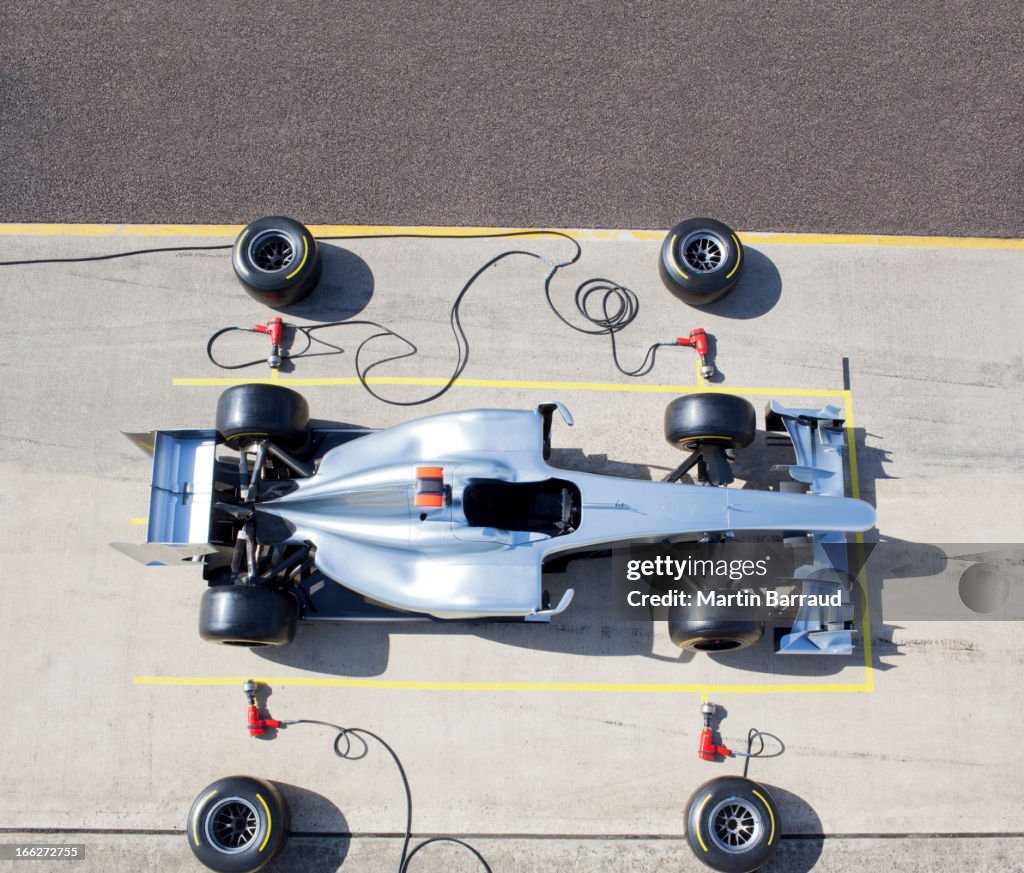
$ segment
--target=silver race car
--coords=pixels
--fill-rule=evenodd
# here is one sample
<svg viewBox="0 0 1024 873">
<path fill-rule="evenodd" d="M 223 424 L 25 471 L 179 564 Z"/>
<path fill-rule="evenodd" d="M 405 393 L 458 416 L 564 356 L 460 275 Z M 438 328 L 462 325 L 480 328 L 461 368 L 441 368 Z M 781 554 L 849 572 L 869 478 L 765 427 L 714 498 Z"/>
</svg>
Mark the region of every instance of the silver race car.
<svg viewBox="0 0 1024 873">
<path fill-rule="evenodd" d="M 247 384 L 228 388 L 219 399 L 215 429 L 159 431 L 128 436 L 154 456 L 147 544 L 114 546 L 148 565 L 201 563 L 207 584 L 200 611 L 200 636 L 216 643 L 251 646 L 285 645 L 293 640 L 298 620 L 549 620 L 570 606 L 571 588 L 552 606 L 542 581 L 545 568 L 569 556 L 627 544 L 706 539 L 752 532 L 802 532 L 812 558 L 792 575 L 812 594 L 840 593 L 834 605 L 803 607 L 777 646 L 784 653 L 850 653 L 854 613 L 848 582 L 822 550 L 874 525 L 874 510 L 865 502 L 845 497 L 845 436 L 838 408 L 792 409 L 770 403 L 766 429 L 789 435 L 797 460 L 786 468 L 801 494 L 731 488 L 734 453 L 754 440 L 756 416 L 750 402 L 734 395 L 703 392 L 676 398 L 666 408 L 666 439 L 691 454 L 664 482 L 651 482 L 555 468 L 548 463 L 554 414 L 573 424 L 561 403 L 544 404 L 533 410 L 486 409 L 439 414 L 378 431 L 350 428 L 309 428 L 309 408 L 303 396 L 278 384 Z M 713 651 L 742 647 L 762 637 L 763 622 L 730 620 L 675 609 L 668 615 L 670 635 L 684 648 Z M 688 472 L 697 484 L 679 484 Z"/>
</svg>

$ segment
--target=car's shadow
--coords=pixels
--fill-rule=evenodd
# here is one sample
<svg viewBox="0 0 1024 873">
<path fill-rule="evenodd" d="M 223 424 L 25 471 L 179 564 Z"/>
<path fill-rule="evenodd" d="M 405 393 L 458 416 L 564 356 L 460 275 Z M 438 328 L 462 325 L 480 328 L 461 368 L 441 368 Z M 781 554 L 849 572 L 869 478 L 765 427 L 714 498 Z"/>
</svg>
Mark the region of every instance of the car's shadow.
<svg viewBox="0 0 1024 873">
<path fill-rule="evenodd" d="M 775 655 L 771 627 L 759 643 L 739 651 L 716 655 L 697 655 L 674 648 L 669 642 L 665 621 L 624 620 L 615 616 L 611 557 L 584 557 L 571 560 L 561 573 L 545 573 L 544 584 L 555 603 L 566 588 L 575 588 L 576 596 L 568 610 L 548 623 L 474 621 L 401 623 L 303 622 L 293 643 L 287 647 L 252 650 L 258 656 L 272 662 L 325 675 L 369 677 L 383 674 L 388 667 L 391 639 L 408 635 L 437 638 L 438 652 L 449 638 L 470 635 L 497 646 L 594 658 L 634 657 L 685 664 L 708 656 L 738 670 L 773 676 L 818 677 L 833 675 L 849 667 L 864 665 L 864 654 L 857 648 L 851 656 L 789 657 Z M 451 679 L 439 674 L 437 680 Z"/>
</svg>

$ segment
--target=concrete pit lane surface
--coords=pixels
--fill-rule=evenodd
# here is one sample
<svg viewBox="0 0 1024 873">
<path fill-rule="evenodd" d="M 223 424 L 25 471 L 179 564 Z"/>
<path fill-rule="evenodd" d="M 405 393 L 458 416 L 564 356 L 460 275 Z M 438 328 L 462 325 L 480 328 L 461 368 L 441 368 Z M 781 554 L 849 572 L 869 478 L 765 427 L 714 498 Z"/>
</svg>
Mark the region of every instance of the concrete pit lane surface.
<svg viewBox="0 0 1024 873">
<path fill-rule="evenodd" d="M 416 833 L 468 835 L 497 871 L 703 869 L 682 837 L 685 797 L 704 780 L 741 771 L 740 762 L 706 763 L 695 756 L 703 697 L 723 706 L 722 738 L 737 749 L 752 726 L 782 738 L 784 755 L 752 763 L 750 776 L 770 787 L 783 817 L 781 846 L 768 870 L 1016 870 L 1024 849 L 1014 805 L 1022 772 L 1013 755 L 1024 714 L 1018 679 L 1024 648 L 1016 623 L 899 621 L 874 610 L 852 657 L 783 659 L 772 654 L 770 640 L 731 656 L 689 656 L 671 645 L 663 624 L 609 620 L 609 561 L 574 562 L 550 586 L 576 586 L 576 601 L 549 625 L 303 625 L 293 646 L 264 653 L 203 644 L 195 631 L 202 581 L 196 568 L 142 568 L 106 544 L 144 539 L 151 463 L 119 431 L 211 426 L 218 393 L 233 378 L 271 378 L 266 366 L 228 374 L 205 360 L 205 339 L 221 325 L 265 323 L 270 314 L 237 286 L 225 251 L 190 251 L 105 261 L 0 268 L 8 332 L 3 347 L 0 540 L 4 553 L 5 730 L 0 844 L 81 844 L 86 852 L 74 870 L 199 870 L 186 845 L 185 815 L 198 790 L 218 778 L 239 772 L 276 780 L 292 805 L 295 836 L 270 870 L 388 870 L 397 861 L 404 808 L 399 779 L 382 753 L 354 763 L 335 760 L 327 731 L 292 727 L 265 741 L 246 735 L 242 680 L 257 676 L 270 685 L 265 704 L 273 718 L 315 718 L 374 729 L 399 751 L 413 787 Z M 559 399 L 575 414 L 576 427 L 555 426 L 553 463 L 616 475 L 660 478 L 681 460 L 661 433 L 664 404 L 689 390 L 733 390 L 760 406 L 771 396 L 794 405 L 839 404 L 847 418 L 856 451 L 856 492 L 877 506 L 879 535 L 913 543 L 1014 542 L 1022 526 L 1021 288 L 1024 250 L 1019 242 L 776 236 L 740 227 L 750 262 L 737 290 L 705 312 L 684 307 L 661 286 L 656 267 L 662 232 L 578 232 L 584 256 L 555 283 L 554 299 L 567 313 L 578 280 L 609 276 L 640 295 L 641 315 L 619 338 L 623 360 L 638 359 L 649 344 L 704 327 L 715 339 L 722 382 L 701 383 L 692 349 L 664 349 L 651 376 L 631 381 L 614 370 L 606 337 L 583 337 L 560 324 L 543 303 L 545 263 L 507 258 L 483 277 L 462 310 L 472 356 L 460 384 L 416 413 L 374 400 L 356 383 L 352 353 L 366 328 L 339 328 L 340 356 L 298 360 L 276 378 L 307 396 L 315 419 L 383 428 L 428 413 L 482 406 L 522 407 Z M 354 315 L 386 323 L 416 341 L 419 356 L 379 369 L 375 389 L 395 399 L 414 399 L 448 377 L 455 360 L 446 317 L 456 288 L 508 241 L 390 239 L 323 243 L 325 273 L 320 288 L 285 319 L 310 324 Z M 103 226 L 0 227 L 8 259 L 86 256 L 148 247 L 230 243 L 238 228 Z M 737 484 L 762 486 L 770 463 L 786 463 L 760 434 L 736 459 Z M 434 845 L 415 861 L 425 869 L 471 870 L 473 859 Z M 554 261 L 564 255 L 564 239 L 516 241 Z M 233 351 L 252 357 L 268 353 L 266 337 L 243 335 Z M 965 298 L 964 277 L 984 292 Z"/>
</svg>

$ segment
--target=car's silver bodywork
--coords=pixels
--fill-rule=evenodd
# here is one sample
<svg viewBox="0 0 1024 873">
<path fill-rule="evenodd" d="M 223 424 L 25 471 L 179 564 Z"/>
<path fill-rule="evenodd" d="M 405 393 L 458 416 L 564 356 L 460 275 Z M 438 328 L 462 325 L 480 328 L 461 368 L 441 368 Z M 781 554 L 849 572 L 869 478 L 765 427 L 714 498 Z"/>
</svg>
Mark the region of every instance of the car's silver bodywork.
<svg viewBox="0 0 1024 873">
<path fill-rule="evenodd" d="M 554 609 L 544 607 L 541 576 L 543 563 L 556 554 L 624 542 L 643 542 L 706 532 L 813 531 L 815 545 L 845 541 L 845 533 L 866 530 L 874 524 L 874 509 L 863 501 L 844 497 L 843 438 L 836 409 L 793 410 L 772 406 L 791 435 L 798 458 L 791 475 L 811 485 L 809 494 L 794 494 L 625 479 L 551 467 L 544 456 L 552 406 L 529 411 L 486 409 L 440 414 L 364 435 L 326 452 L 314 474 L 300 479 L 290 493 L 257 502 L 259 512 L 280 519 L 290 534 L 285 543 L 314 545 L 316 565 L 323 574 L 371 600 L 394 609 L 449 619 L 516 617 L 542 620 L 568 606 L 568 596 Z M 211 431 L 157 432 L 148 545 L 123 549 L 146 563 L 165 563 L 169 555 L 197 559 L 203 555 L 213 492 L 213 449 L 217 434 Z M 560 534 L 474 525 L 468 520 L 463 498 L 471 482 L 541 482 L 552 479 L 571 483 L 579 492 L 578 523 Z M 844 622 L 806 615 L 806 627 L 793 629 L 793 650 L 808 642 L 812 650 L 848 649 L 849 634 L 822 640 L 806 637 L 830 625 L 838 631 Z M 417 467 L 442 467 L 445 496 L 441 507 L 416 506 Z M 570 425 L 568 412 L 556 405 Z"/>
</svg>

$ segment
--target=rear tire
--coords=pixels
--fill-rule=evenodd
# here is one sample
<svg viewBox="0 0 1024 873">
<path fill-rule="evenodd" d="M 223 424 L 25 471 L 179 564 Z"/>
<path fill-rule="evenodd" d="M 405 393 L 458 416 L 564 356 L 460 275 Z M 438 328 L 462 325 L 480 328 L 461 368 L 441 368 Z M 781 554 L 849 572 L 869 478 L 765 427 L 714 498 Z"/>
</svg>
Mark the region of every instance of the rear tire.
<svg viewBox="0 0 1024 873">
<path fill-rule="evenodd" d="M 309 408 L 305 397 L 284 386 L 260 383 L 233 386 L 224 391 L 218 400 L 216 416 L 216 429 L 226 443 L 235 448 L 243 442 L 265 438 L 284 448 L 298 449 L 304 445 L 308 437 Z"/>
<path fill-rule="evenodd" d="M 670 402 L 665 410 L 665 434 L 667 442 L 678 448 L 691 450 L 700 445 L 717 445 L 727 448 L 743 448 L 752 442 L 756 433 L 756 413 L 751 403 L 744 398 L 734 395 L 711 393 L 702 393 L 682 396 Z"/>
<path fill-rule="evenodd" d="M 278 647 L 291 643 L 295 637 L 298 614 L 296 602 L 292 597 L 265 586 L 240 584 L 210 586 L 203 594 L 200 607 L 199 634 L 206 641 L 224 645 L 255 647 Z"/>
<path fill-rule="evenodd" d="M 775 852 L 781 836 L 781 817 L 776 803 L 765 787 L 748 779 L 737 777 L 719 777 L 706 783 L 696 790 L 688 802 L 685 823 L 687 840 L 697 858 L 712 869 L 729 873 L 749 873 L 763 866 Z"/>
<path fill-rule="evenodd" d="M 217 780 L 202 790 L 191 807 L 186 828 L 189 846 L 196 858 L 207 867 L 220 873 L 252 873 L 262 868 L 279 853 L 287 841 L 290 822 L 289 807 L 275 785 L 265 780 L 242 776 L 234 776 Z"/>
<path fill-rule="evenodd" d="M 743 248 L 736 233 L 722 222 L 707 218 L 695 218 L 683 221 L 671 230 L 662 244 L 659 260 L 659 272 L 664 283 L 670 292 L 689 305 L 704 306 L 721 298 L 731 291 L 742 274 L 744 263 Z"/>
<path fill-rule="evenodd" d="M 288 217 L 274 216 L 257 219 L 246 226 L 236 240 L 232 252 L 232 265 L 237 277 L 250 296 L 263 304 L 273 307 L 285 307 L 301 301 L 317 287 L 321 274 L 322 266 L 316 241 L 304 225 Z"/>
</svg>

